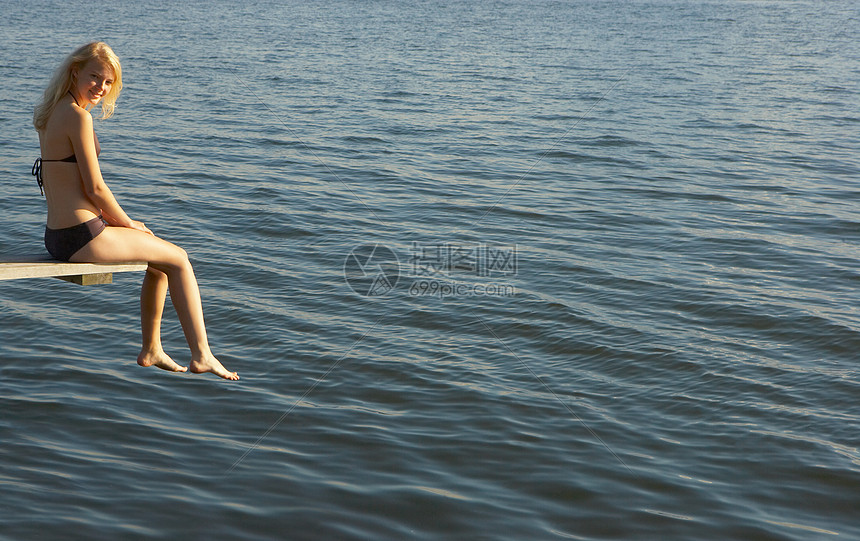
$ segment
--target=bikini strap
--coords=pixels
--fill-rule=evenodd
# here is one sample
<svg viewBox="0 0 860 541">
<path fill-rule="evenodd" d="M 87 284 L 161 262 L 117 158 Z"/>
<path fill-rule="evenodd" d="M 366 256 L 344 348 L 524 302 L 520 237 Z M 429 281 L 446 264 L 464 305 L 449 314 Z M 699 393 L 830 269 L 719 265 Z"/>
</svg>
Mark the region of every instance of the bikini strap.
<svg viewBox="0 0 860 541">
<path fill-rule="evenodd" d="M 42 173 L 42 158 L 37 158 L 34 163 L 31 173 L 34 177 L 35 176 L 40 189 L 40 193 L 44 196 L 43 184 Z"/>
</svg>

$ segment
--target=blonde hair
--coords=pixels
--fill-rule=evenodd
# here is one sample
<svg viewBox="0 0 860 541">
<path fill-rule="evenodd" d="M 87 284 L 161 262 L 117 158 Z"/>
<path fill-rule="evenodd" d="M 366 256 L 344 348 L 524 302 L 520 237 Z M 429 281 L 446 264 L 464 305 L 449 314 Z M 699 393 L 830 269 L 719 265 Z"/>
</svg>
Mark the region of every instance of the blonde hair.
<svg viewBox="0 0 860 541">
<path fill-rule="evenodd" d="M 114 79 L 110 92 L 101 99 L 102 118 L 109 118 L 113 114 L 116 102 L 122 88 L 122 78 L 121 67 L 119 59 L 110 47 L 102 42 L 92 42 L 80 47 L 69 55 L 56 70 L 44 93 L 41 103 L 34 108 L 33 124 L 37 131 L 42 131 L 46 125 L 57 104 L 73 87 L 76 81 L 75 74 L 81 71 L 87 62 L 96 58 L 103 66 L 108 67 L 113 71 Z"/>
</svg>

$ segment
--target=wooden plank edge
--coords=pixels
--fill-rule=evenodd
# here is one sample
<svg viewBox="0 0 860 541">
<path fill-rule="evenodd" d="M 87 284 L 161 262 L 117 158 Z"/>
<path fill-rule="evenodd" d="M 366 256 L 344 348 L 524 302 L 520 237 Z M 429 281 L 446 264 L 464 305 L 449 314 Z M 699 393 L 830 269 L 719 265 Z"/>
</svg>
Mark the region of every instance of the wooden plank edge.
<svg viewBox="0 0 860 541">
<path fill-rule="evenodd" d="M 147 262 L 111 263 L 71 263 L 44 259 L 22 260 L 13 260 L 0 261 L 0 280 L 53 277 L 80 284 L 112 283 L 112 272 L 132 272 L 146 270 Z M 88 276 L 93 278 L 83 279 Z"/>
</svg>

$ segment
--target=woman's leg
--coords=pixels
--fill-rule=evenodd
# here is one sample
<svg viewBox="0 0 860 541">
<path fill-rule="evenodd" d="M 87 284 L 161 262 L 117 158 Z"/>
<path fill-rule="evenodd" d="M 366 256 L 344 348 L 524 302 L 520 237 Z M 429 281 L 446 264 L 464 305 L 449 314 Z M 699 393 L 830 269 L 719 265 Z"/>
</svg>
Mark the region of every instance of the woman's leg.
<svg viewBox="0 0 860 541">
<path fill-rule="evenodd" d="M 166 274 L 150 266 L 146 271 L 141 291 L 140 303 L 141 315 L 142 348 L 137 361 L 141 366 L 155 366 L 170 371 L 185 372 L 188 368 L 178 365 L 164 351 L 161 343 L 160 330 L 163 311 L 168 285 L 168 278 Z"/>
<path fill-rule="evenodd" d="M 211 352 L 207 339 L 199 290 L 193 269 L 184 250 L 169 242 L 149 234 L 128 228 L 114 227 L 106 227 L 104 231 L 72 256 L 71 260 L 77 262 L 117 262 L 148 261 L 150 266 L 166 275 L 172 301 L 176 310 L 192 355 L 190 370 L 196 373 L 211 372 L 226 379 L 238 379 L 237 373 L 227 371 Z"/>
</svg>

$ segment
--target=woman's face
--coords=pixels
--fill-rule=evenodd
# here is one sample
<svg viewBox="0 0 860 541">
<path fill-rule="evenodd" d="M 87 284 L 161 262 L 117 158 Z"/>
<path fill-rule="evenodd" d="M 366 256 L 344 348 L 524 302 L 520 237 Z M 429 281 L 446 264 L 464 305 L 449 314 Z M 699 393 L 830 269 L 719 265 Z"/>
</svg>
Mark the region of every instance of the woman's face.
<svg viewBox="0 0 860 541">
<path fill-rule="evenodd" d="M 91 59 L 79 70 L 75 71 L 75 83 L 73 87 L 73 92 L 80 106 L 88 104 L 95 106 L 103 97 L 109 93 L 114 82 L 114 73 L 111 67 L 104 64 L 97 59 Z"/>
</svg>

